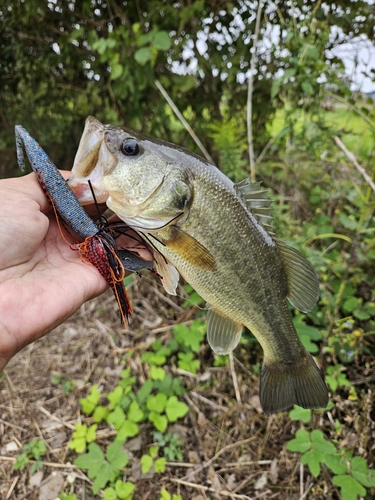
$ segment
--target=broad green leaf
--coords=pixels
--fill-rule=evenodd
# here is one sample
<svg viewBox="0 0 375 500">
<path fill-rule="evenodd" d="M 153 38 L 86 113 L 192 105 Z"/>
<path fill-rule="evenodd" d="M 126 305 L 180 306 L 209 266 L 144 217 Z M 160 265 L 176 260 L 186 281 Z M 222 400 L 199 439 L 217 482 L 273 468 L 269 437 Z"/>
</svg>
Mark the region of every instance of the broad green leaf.
<svg viewBox="0 0 375 500">
<path fill-rule="evenodd" d="M 362 496 L 366 496 L 366 489 L 354 478 L 348 475 L 338 475 L 333 477 L 332 482 L 337 486 L 341 487 L 341 492 L 342 500 L 358 500 L 358 495 Z"/>
<path fill-rule="evenodd" d="M 146 454 L 142 456 L 140 460 L 141 464 L 141 470 L 143 474 L 146 474 L 148 472 L 149 472 L 153 465 L 153 460 L 151 456 Z"/>
<path fill-rule="evenodd" d="M 108 406 L 110 410 L 113 410 L 120 402 L 123 396 L 124 391 L 122 387 L 118 385 L 116 388 L 107 395 L 107 399 L 111 402 Z"/>
<path fill-rule="evenodd" d="M 277 97 L 275 96 L 279 94 L 279 93 L 281 85 L 281 80 L 279 79 L 274 79 L 271 86 L 271 98 Z"/>
<path fill-rule="evenodd" d="M 135 59 L 138 63 L 139 64 L 143 66 L 149 61 L 152 59 L 152 53 L 153 55 L 151 48 L 147 47 L 142 47 L 135 52 L 134 57 Z"/>
<path fill-rule="evenodd" d="M 184 417 L 188 412 L 189 410 L 188 406 L 184 403 L 179 401 L 178 400 L 176 396 L 171 396 L 168 400 L 166 406 L 166 414 L 170 422 L 174 422 L 180 418 Z"/>
<path fill-rule="evenodd" d="M 167 401 L 167 397 L 164 393 L 159 393 L 154 396 L 151 396 L 147 401 L 147 407 L 150 411 L 154 411 L 159 413 L 163 412 L 166 406 Z"/>
<path fill-rule="evenodd" d="M 139 428 L 138 424 L 132 421 L 127 419 L 123 423 L 119 429 L 118 428 L 117 440 L 122 441 L 126 440 L 127 438 L 136 436 L 139 432 Z"/>
<path fill-rule="evenodd" d="M 311 449 L 303 454 L 301 457 L 301 461 L 304 465 L 308 465 L 310 471 L 313 476 L 317 478 L 319 476 L 320 472 L 320 463 L 324 461 L 325 457 L 323 453 L 314 449 Z"/>
<path fill-rule="evenodd" d="M 74 450 L 78 453 L 82 453 L 85 451 L 86 447 L 86 437 L 81 437 L 77 438 L 74 438 L 69 444 L 69 448 Z"/>
<path fill-rule="evenodd" d="M 160 500 L 171 500 L 171 496 L 169 492 L 167 490 L 163 489 L 162 489 L 160 493 L 161 495 Z"/>
<path fill-rule="evenodd" d="M 106 419 L 109 414 L 109 412 L 107 408 L 103 406 L 97 406 L 94 411 L 93 416 L 93 420 L 97 423 L 99 423 Z"/>
<path fill-rule="evenodd" d="M 80 403 L 83 411 L 85 414 L 89 415 L 93 412 L 99 401 L 100 397 L 100 393 L 97 385 L 93 385 L 90 393 L 86 398 L 80 399 Z"/>
<path fill-rule="evenodd" d="M 331 469 L 334 474 L 345 474 L 347 471 L 347 462 L 344 456 L 342 455 L 334 454 L 336 455 L 330 455 L 330 454 L 325 456 L 325 464 Z"/>
<path fill-rule="evenodd" d="M 152 380 L 148 379 L 137 392 L 137 398 L 139 403 L 141 404 L 145 402 L 148 398 L 151 392 L 153 387 L 153 383 Z"/>
<path fill-rule="evenodd" d="M 117 500 L 117 496 L 116 491 L 111 487 L 109 487 L 105 489 L 103 493 L 103 500 Z"/>
<path fill-rule="evenodd" d="M 289 418 L 292 420 L 299 420 L 305 423 L 306 423 L 310 422 L 312 415 L 312 411 L 309 409 L 305 409 L 294 404 L 294 408 L 289 412 Z"/>
<path fill-rule="evenodd" d="M 170 49 L 172 43 L 170 38 L 167 32 L 165 31 L 162 31 L 158 32 L 152 44 L 157 50 L 165 51 Z"/>
<path fill-rule="evenodd" d="M 114 468 L 119 469 L 127 466 L 128 460 L 128 455 L 122 452 L 123 443 L 119 440 L 115 440 L 114 442 L 107 447 L 106 456 L 108 460 Z"/>
<path fill-rule="evenodd" d="M 309 433 L 304 429 L 299 429 L 296 433 L 296 437 L 288 442 L 286 448 L 290 451 L 303 453 L 310 449 L 311 445 Z"/>
<path fill-rule="evenodd" d="M 148 452 L 149 455 L 154 459 L 155 459 L 158 453 L 159 449 L 159 447 L 157 446 L 150 446 Z"/>
<path fill-rule="evenodd" d="M 156 365 L 151 365 L 150 368 L 150 377 L 154 380 L 162 380 L 165 378 L 166 374 L 165 370 L 163 368 L 155 366 Z"/>
<path fill-rule="evenodd" d="M 125 414 L 123 410 L 120 406 L 116 406 L 116 407 L 113 412 L 110 413 L 107 418 L 107 422 L 111 424 L 115 427 L 116 430 L 119 430 L 120 426 L 121 426 L 125 419 Z"/>
<path fill-rule="evenodd" d="M 156 412 L 152 411 L 151 411 L 148 417 L 149 421 L 153 423 L 156 429 L 160 431 L 161 432 L 165 432 L 167 428 L 168 424 L 168 421 L 166 416 Z"/>
<path fill-rule="evenodd" d="M 160 457 L 162 458 L 157 459 L 154 464 L 154 469 L 155 473 L 164 473 L 165 471 L 165 464 L 166 460 L 164 457 Z"/>
<path fill-rule="evenodd" d="M 87 443 L 89 443 L 95 441 L 96 437 L 97 424 L 93 424 L 93 425 L 89 427 L 87 431 L 86 438 Z"/>
<path fill-rule="evenodd" d="M 128 481 L 124 483 L 120 480 L 117 480 L 115 485 L 116 491 L 117 494 L 120 500 L 126 500 L 130 499 L 133 492 L 134 492 L 135 486 L 134 484 Z"/>
<path fill-rule="evenodd" d="M 314 90 L 313 86 L 309 83 L 305 81 L 304 80 L 301 84 L 301 87 L 303 91 L 310 95 L 312 95 L 314 94 Z"/>
<path fill-rule="evenodd" d="M 374 477 L 370 474 L 367 463 L 365 459 L 361 457 L 354 457 L 350 463 L 350 468 L 352 476 L 357 480 L 364 486 L 369 487 L 375 487 L 375 482 Z"/>
<path fill-rule="evenodd" d="M 115 477 L 113 470 L 110 465 L 106 462 L 104 462 L 98 471 L 98 472 L 94 481 L 92 488 L 93 493 L 96 494 L 100 491 L 99 490 L 105 487 L 107 483 L 112 481 Z"/>
<path fill-rule="evenodd" d="M 337 450 L 334 444 L 331 442 L 325 439 L 323 433 L 319 430 L 313 430 L 310 435 L 311 442 L 314 449 L 326 455 L 330 454 L 334 455 L 337 451 Z"/>
<path fill-rule="evenodd" d="M 76 458 L 73 464 L 82 469 L 88 470 L 88 476 L 91 478 L 95 477 L 98 473 L 98 472 L 105 462 L 104 454 L 99 446 L 95 443 L 91 443 L 88 447 L 88 452 Z"/>
<path fill-rule="evenodd" d="M 133 421 L 134 422 L 138 422 L 142 420 L 144 416 L 143 411 L 141 410 L 137 401 L 133 401 L 130 405 L 128 412 L 128 419 Z"/>
<path fill-rule="evenodd" d="M 117 63 L 118 64 L 114 64 L 111 68 L 111 79 L 114 80 L 120 77 L 123 73 L 123 67 L 121 64 Z"/>
</svg>

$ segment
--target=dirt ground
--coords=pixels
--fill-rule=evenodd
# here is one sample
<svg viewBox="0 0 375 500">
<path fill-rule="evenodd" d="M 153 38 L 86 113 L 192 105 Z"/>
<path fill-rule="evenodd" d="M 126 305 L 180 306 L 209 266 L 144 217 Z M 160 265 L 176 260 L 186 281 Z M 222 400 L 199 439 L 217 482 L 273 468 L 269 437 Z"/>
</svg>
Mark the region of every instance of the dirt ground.
<svg viewBox="0 0 375 500">
<path fill-rule="evenodd" d="M 62 491 L 76 493 L 78 499 L 100 498 L 91 494 L 90 479 L 72 464 L 78 454 L 67 448 L 76 422 L 92 423 L 92 419 L 80 413 L 79 399 L 88 395 L 93 384 L 97 384 L 105 394 L 116 385 L 122 368 L 121 359 L 124 353 L 133 349 L 132 374 L 143 378 L 140 356 L 156 338 L 169 339 L 174 324 L 191 320 L 196 309 L 180 307 L 187 294 L 180 285 L 178 297 L 168 296 L 153 276 L 137 278 L 130 286 L 129 293 L 135 311 L 128 330 L 121 327 L 116 302 L 110 291 L 99 298 L 84 304 L 76 314 L 46 337 L 26 348 L 13 359 L 4 372 L 0 387 L 0 499 L 53 500 Z M 258 394 L 258 379 L 250 365 L 261 361 L 261 349 L 256 345 L 250 353 L 237 348 L 232 366 L 214 367 L 212 350 L 203 342 L 200 353 L 201 369 L 197 375 L 179 373 L 187 390 L 184 399 L 190 410 L 187 416 L 168 430 L 178 433 L 184 442 L 182 462 L 168 462 L 166 472 L 149 477 L 141 475 L 130 462 L 122 477 L 136 482 L 135 500 L 158 500 L 161 487 L 190 500 L 219 499 L 305 499 L 340 499 L 339 493 L 331 483 L 328 469 L 315 480 L 299 461 L 297 455 L 286 451 L 285 444 L 302 424 L 289 419 L 287 411 L 268 418 L 260 410 Z M 314 416 L 313 427 L 321 429 L 327 437 L 336 436 L 335 419 L 340 419 L 346 448 L 367 454 L 374 453 L 375 417 L 371 400 L 372 386 L 365 372 L 362 380 L 364 398 L 360 401 L 349 401 L 345 392 L 335 395 L 333 410 L 325 413 L 317 412 Z M 22 470 L 13 470 L 14 459 L 23 445 L 33 439 L 43 439 L 47 445 L 42 472 L 36 477 L 30 475 L 30 464 Z M 141 435 L 127 444 L 135 463 L 153 439 L 149 424 L 143 424 Z M 97 444 L 109 444 L 108 438 L 116 433 L 106 423 L 99 426 Z M 61 384 L 53 383 L 57 376 L 74 383 L 73 390 L 65 396 Z M 167 370 L 175 376 L 178 371 L 175 366 L 167 366 Z M 233 376 L 237 382 L 238 390 L 233 383 Z"/>
</svg>

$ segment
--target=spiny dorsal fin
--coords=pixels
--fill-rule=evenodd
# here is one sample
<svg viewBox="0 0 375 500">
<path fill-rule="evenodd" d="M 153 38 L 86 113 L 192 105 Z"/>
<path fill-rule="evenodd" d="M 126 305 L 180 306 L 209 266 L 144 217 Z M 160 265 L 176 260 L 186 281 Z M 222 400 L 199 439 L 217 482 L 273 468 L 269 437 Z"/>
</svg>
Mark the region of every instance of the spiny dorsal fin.
<svg viewBox="0 0 375 500">
<path fill-rule="evenodd" d="M 308 261 L 304 258 L 300 252 L 275 237 L 274 240 L 281 255 L 287 276 L 288 288 L 288 298 L 292 305 L 303 312 L 308 312 L 314 307 L 319 297 L 319 279 L 313 268 Z"/>
<path fill-rule="evenodd" d="M 241 181 L 236 183 L 234 187 L 237 193 L 245 203 L 250 211 L 255 217 L 270 234 L 274 234 L 273 231 L 272 222 L 273 218 L 271 214 L 272 210 L 270 206 L 273 202 L 267 198 L 268 190 L 264 189 L 261 189 L 261 182 L 251 182 L 250 178 L 246 178 Z"/>
</svg>

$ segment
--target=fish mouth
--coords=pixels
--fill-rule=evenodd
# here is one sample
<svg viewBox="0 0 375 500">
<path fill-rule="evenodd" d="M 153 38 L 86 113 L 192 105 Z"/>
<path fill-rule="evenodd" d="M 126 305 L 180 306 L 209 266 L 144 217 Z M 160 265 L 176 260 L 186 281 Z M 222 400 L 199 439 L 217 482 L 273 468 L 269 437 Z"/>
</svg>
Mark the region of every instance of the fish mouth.
<svg viewBox="0 0 375 500">
<path fill-rule="evenodd" d="M 86 120 L 84 129 L 74 161 L 72 170 L 72 174 L 68 182 L 74 193 L 82 205 L 86 205 L 92 203 L 96 200 L 99 203 L 104 203 L 108 200 L 109 193 L 104 191 L 99 187 L 104 175 L 115 167 L 117 161 L 110 152 L 105 147 L 104 134 L 107 127 L 90 115 Z M 95 194 L 95 200 L 92 193 L 88 180 L 90 182 Z"/>
</svg>

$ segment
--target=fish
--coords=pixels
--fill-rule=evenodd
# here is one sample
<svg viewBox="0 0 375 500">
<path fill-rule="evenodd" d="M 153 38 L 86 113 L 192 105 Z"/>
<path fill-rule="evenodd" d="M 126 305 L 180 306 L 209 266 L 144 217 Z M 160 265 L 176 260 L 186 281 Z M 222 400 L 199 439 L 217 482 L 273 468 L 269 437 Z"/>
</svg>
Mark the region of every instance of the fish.
<svg viewBox="0 0 375 500">
<path fill-rule="evenodd" d="M 69 183 L 80 202 L 84 204 L 92 202 L 92 192 L 86 187 L 90 179 L 97 201 L 104 202 L 123 221 L 153 247 L 156 270 L 162 277 L 162 283 L 169 293 L 175 293 L 179 274 L 207 301 L 207 340 L 214 351 L 221 355 L 230 353 L 239 344 L 244 326 L 252 332 L 261 345 L 264 354 L 260 377 L 259 395 L 261 407 L 267 416 L 287 409 L 295 404 L 305 408 L 326 408 L 328 401 L 328 393 L 323 374 L 298 337 L 286 300 L 303 312 L 311 311 L 319 297 L 319 279 L 313 268 L 298 251 L 275 237 L 272 230 L 270 201 L 259 183 L 253 183 L 248 178 L 235 184 L 215 166 L 194 153 L 165 141 L 150 138 L 126 128 L 102 124 L 93 117 L 88 117 L 75 158 Z"/>
</svg>

